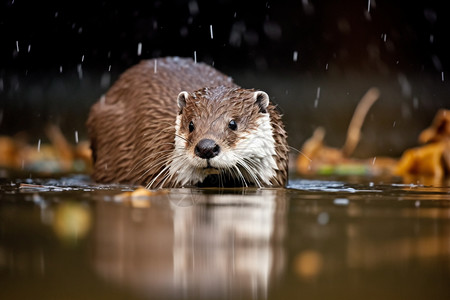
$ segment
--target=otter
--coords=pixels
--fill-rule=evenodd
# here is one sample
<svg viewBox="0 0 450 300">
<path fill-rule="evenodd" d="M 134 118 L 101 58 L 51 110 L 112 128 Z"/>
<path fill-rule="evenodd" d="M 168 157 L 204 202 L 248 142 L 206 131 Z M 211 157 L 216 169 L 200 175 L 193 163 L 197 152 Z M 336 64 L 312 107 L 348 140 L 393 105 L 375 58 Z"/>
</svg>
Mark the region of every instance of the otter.
<svg viewBox="0 0 450 300">
<path fill-rule="evenodd" d="M 287 136 L 280 114 L 265 92 L 252 89 L 244 89 L 235 84 L 231 78 L 203 63 L 198 63 L 189 58 L 168 57 L 142 61 L 124 72 L 108 91 L 91 108 L 87 122 L 88 134 L 90 138 L 93 158 L 93 179 L 98 182 L 143 184 L 148 188 L 163 188 L 193 186 L 231 186 L 280 187 L 286 184 L 288 173 L 288 151 Z"/>
</svg>

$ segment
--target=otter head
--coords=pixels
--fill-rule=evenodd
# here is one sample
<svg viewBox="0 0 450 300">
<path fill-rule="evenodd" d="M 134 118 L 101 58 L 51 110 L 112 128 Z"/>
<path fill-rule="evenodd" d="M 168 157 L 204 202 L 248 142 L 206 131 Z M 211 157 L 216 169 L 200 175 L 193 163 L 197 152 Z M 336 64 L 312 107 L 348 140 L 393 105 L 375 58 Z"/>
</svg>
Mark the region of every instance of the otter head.
<svg viewBox="0 0 450 300">
<path fill-rule="evenodd" d="M 221 87 L 205 88 L 192 93 L 182 92 L 178 95 L 178 105 L 179 111 L 176 121 L 175 150 L 169 167 L 171 175 L 180 185 L 195 184 L 201 184 L 207 178 L 217 180 L 213 185 L 222 186 L 235 185 L 246 186 L 250 185 L 261 186 L 271 185 L 271 180 L 275 175 L 277 167 L 275 160 L 275 144 L 269 111 L 269 97 L 265 92 L 238 88 Z"/>
</svg>

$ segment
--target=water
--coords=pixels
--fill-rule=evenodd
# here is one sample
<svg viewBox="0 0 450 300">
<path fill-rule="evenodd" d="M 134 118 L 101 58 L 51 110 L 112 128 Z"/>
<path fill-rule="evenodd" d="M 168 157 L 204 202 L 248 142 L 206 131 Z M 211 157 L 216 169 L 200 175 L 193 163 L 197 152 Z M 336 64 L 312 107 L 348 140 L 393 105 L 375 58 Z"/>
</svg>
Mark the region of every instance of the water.
<svg viewBox="0 0 450 300">
<path fill-rule="evenodd" d="M 292 179 L 287 189 L 175 189 L 159 192 L 147 198 L 127 198 L 125 194 L 135 188 L 122 185 L 95 185 L 86 177 L 74 176 L 60 179 L 2 180 L 0 195 L 0 299 L 75 299 L 88 298 L 101 299 L 394 299 L 448 299 L 450 292 L 450 188 L 428 187 L 393 182 L 350 180 L 343 181 Z"/>
</svg>

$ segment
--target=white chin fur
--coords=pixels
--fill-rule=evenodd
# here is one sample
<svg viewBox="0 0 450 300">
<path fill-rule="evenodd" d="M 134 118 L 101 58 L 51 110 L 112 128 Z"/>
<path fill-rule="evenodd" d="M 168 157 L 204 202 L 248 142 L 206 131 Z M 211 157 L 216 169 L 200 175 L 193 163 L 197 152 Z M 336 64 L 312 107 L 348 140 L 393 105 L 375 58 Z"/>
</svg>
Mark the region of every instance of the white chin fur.
<svg viewBox="0 0 450 300">
<path fill-rule="evenodd" d="M 206 160 L 190 155 L 185 151 L 185 141 L 177 135 L 175 137 L 175 148 L 169 169 L 170 176 L 176 180 L 178 184 L 183 185 L 196 184 L 203 181 L 209 174 L 219 174 L 221 170 L 230 170 L 227 172 L 240 179 L 245 179 L 246 184 L 255 184 L 256 186 L 271 185 L 271 178 L 276 176 L 275 145 L 269 114 L 263 114 L 258 120 L 258 128 L 250 133 L 236 145 L 234 149 L 226 151 L 222 151 L 217 157 L 210 159 L 210 165 L 216 169 L 209 168 L 205 169 L 207 164 Z M 178 134 L 180 128 L 181 116 L 179 115 L 176 120 L 175 130 Z"/>
</svg>

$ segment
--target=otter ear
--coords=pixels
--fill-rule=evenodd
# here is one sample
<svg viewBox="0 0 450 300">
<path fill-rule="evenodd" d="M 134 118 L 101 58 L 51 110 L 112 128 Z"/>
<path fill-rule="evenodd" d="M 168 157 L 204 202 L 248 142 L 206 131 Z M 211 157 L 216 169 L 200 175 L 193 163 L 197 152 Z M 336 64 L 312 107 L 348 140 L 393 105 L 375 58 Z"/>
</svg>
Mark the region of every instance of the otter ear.
<svg viewBox="0 0 450 300">
<path fill-rule="evenodd" d="M 186 102 L 189 95 L 188 92 L 184 91 L 183 91 L 179 93 L 177 100 L 178 105 L 179 109 L 180 109 L 179 114 L 182 114 L 183 108 L 186 107 Z"/>
<path fill-rule="evenodd" d="M 256 105 L 257 104 L 259 106 L 261 114 L 262 113 L 267 113 L 267 108 L 269 104 L 269 97 L 266 92 L 261 91 L 257 91 L 255 92 L 253 97 Z"/>
</svg>

